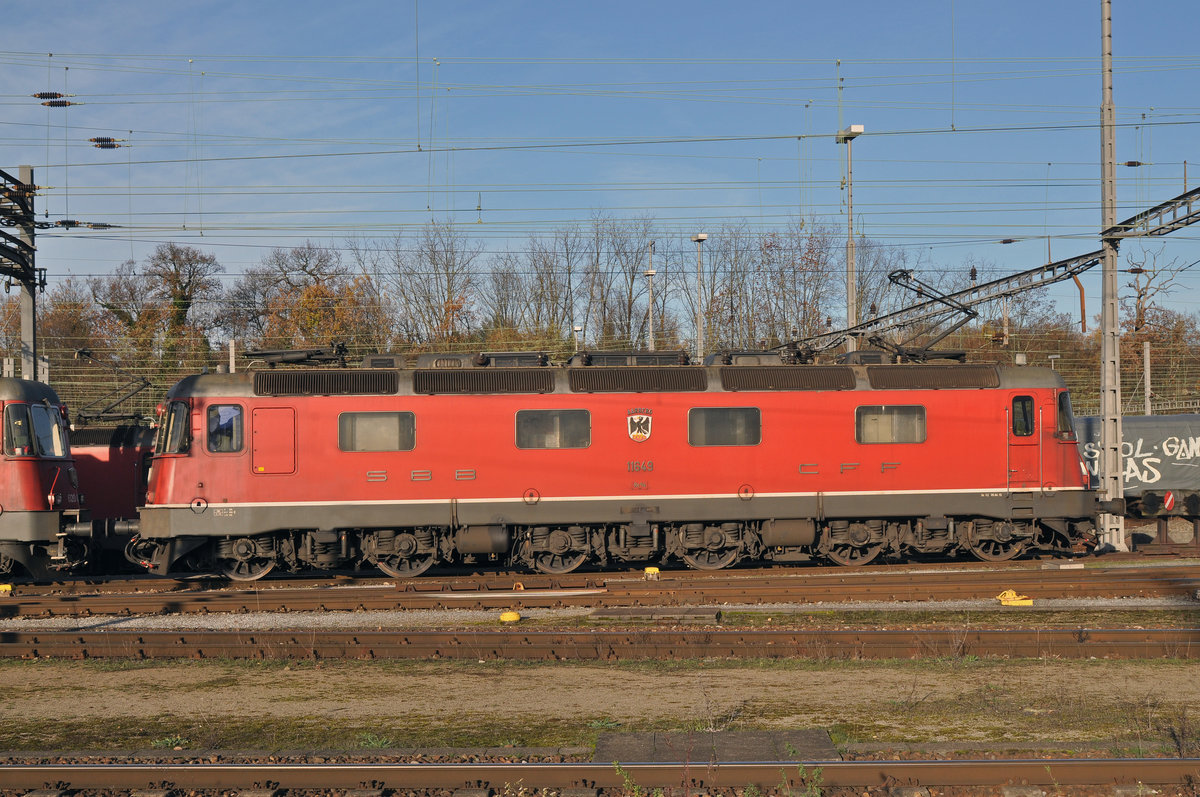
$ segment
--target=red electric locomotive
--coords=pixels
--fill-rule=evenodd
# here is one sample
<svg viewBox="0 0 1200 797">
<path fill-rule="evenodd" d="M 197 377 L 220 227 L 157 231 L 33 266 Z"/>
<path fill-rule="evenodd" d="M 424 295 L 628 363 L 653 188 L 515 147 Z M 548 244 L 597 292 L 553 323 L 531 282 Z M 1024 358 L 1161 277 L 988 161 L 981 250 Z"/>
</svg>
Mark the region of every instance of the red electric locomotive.
<svg viewBox="0 0 1200 797">
<path fill-rule="evenodd" d="M 94 525 L 103 529 L 103 537 L 115 537 L 125 525 L 117 523 L 135 518 L 145 496 L 148 469 L 155 431 L 148 425 L 123 424 L 114 426 L 75 428 L 71 434 L 71 448 L 80 481 L 88 491 L 89 502 L 88 507 Z"/>
<path fill-rule="evenodd" d="M 18 564 L 33 577 L 44 577 L 51 570 L 72 568 L 85 563 L 90 549 L 91 526 L 87 519 L 69 442 L 66 408 L 51 388 L 38 382 L 5 377 L 0 379 L 0 404 L 3 410 L 3 464 L 5 475 L 0 480 L 0 574 L 12 573 Z"/>
<path fill-rule="evenodd" d="M 1096 513 L 1119 509 L 1099 502 L 1081 467 L 1066 388 L 1059 375 L 1048 369 L 983 365 L 790 365 L 769 354 L 730 355 L 727 364 L 687 365 L 684 355 L 594 353 L 555 368 L 538 355 L 431 355 L 371 358 L 367 368 L 279 370 L 192 376 L 175 385 L 163 406 L 139 533 L 126 549 L 129 559 L 161 574 L 184 563 L 240 579 L 258 578 L 276 566 L 329 568 L 363 560 L 394 576 L 418 575 L 436 563 L 476 556 L 561 574 L 584 564 L 681 560 L 694 568 L 715 569 L 746 559 L 864 564 L 884 555 L 967 552 L 997 562 L 1034 550 L 1067 553 L 1093 537 Z"/>
</svg>

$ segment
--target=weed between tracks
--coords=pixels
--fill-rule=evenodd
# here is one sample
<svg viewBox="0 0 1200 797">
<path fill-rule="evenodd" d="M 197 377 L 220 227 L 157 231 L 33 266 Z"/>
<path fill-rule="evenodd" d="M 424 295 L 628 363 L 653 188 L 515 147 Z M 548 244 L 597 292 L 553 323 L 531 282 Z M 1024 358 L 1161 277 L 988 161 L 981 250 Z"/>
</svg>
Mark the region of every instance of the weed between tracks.
<svg viewBox="0 0 1200 797">
<path fill-rule="evenodd" d="M 1187 662 L 1011 661 L 964 658 L 900 661 L 791 660 L 600 663 L 348 661 L 317 663 L 233 661 L 137 662 L 1 661 L 0 750 L 95 750 L 164 748 L 352 751 L 396 748 L 591 747 L 600 732 L 828 729 L 836 744 L 970 742 L 1019 745 L 1046 740 L 1085 745 L 1111 741 L 1113 754 L 1132 751 L 1170 756 L 1200 756 L 1200 683 Z"/>
</svg>

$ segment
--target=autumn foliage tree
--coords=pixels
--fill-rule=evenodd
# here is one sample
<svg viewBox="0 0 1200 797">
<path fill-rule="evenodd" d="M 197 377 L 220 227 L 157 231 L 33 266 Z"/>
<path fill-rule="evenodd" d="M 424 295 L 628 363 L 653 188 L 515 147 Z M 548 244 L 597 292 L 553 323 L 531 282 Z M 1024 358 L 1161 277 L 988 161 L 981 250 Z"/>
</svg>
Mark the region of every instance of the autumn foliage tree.
<svg viewBox="0 0 1200 797">
<path fill-rule="evenodd" d="M 763 232 L 747 222 L 708 227 L 698 288 L 696 247 L 685 234 L 662 228 L 652 217 L 621 219 L 598 213 L 585 222 L 564 225 L 492 251 L 465 226 L 435 219 L 413 231 L 334 245 L 315 242 L 270 251 L 239 275 L 229 276 L 214 255 L 193 247 L 163 242 L 142 262 L 126 261 L 103 277 L 59 282 L 39 305 L 42 351 L 51 357 L 55 383 L 84 392 L 102 381 L 72 357 L 82 347 L 117 366 L 153 381 L 160 392 L 181 376 L 225 362 L 218 349 L 235 340 L 237 350 L 307 348 L 345 344 L 353 361 L 367 354 L 386 351 L 538 350 L 563 359 L 575 348 L 648 348 L 653 327 L 655 349 L 694 349 L 698 311 L 705 352 L 773 346 L 838 329 L 845 317 L 843 237 L 808 219 Z M 1141 346 L 1151 344 L 1154 399 L 1185 398 L 1194 393 L 1200 369 L 1200 323 L 1196 315 L 1172 309 L 1167 302 L 1180 265 L 1141 250 L 1128 254 L 1131 279 L 1123 289 L 1122 393 L 1136 396 L 1143 373 Z M 1057 367 L 1085 406 L 1095 397 L 1096 340 L 1041 290 L 977 308 L 979 315 L 937 346 L 965 350 L 972 361 L 1010 362 L 1021 352 L 1031 364 Z M 903 249 L 860 236 L 857 241 L 859 315 L 862 320 L 906 307 L 922 299 L 886 279 L 896 269 L 911 269 L 922 281 L 950 293 L 997 272 L 996 266 L 966 258 L 951 264 L 931 264 Z M 19 302 L 11 295 L 0 303 L 0 350 L 11 358 L 20 350 Z M 919 329 L 891 332 L 891 342 L 921 346 Z M 655 269 L 653 299 L 647 269 Z M 826 361 L 839 351 L 823 351 Z"/>
</svg>

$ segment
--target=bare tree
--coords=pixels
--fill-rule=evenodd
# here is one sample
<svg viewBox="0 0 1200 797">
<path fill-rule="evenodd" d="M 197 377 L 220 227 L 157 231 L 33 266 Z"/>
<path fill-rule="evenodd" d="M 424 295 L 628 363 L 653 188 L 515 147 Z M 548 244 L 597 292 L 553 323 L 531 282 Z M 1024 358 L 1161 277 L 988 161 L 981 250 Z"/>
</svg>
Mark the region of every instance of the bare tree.
<svg viewBox="0 0 1200 797">
<path fill-rule="evenodd" d="M 482 252 L 482 244 L 471 241 L 455 226 L 447 222 L 432 221 L 423 228 L 412 252 L 398 250 L 381 278 L 392 294 L 403 332 L 410 343 L 417 345 L 443 344 L 463 341 L 471 329 L 475 314 L 478 261 Z"/>
<path fill-rule="evenodd" d="M 531 282 L 528 323 L 531 328 L 543 330 L 548 341 L 561 341 L 569 335 L 578 317 L 582 322 L 582 315 L 577 315 L 576 298 L 582 284 L 581 275 L 584 269 L 586 241 L 578 227 L 570 226 L 555 230 L 547 240 L 531 237 L 528 244 L 528 268 Z"/>
<path fill-rule="evenodd" d="M 220 284 L 216 275 L 224 271 L 214 256 L 192 247 L 166 243 L 158 246 L 150 256 L 143 271 L 151 290 L 151 296 L 168 303 L 167 327 L 169 335 L 179 335 L 186 326 L 194 325 L 193 309 L 197 304 L 217 297 L 220 292 Z"/>
<path fill-rule="evenodd" d="M 1142 246 L 1126 252 L 1126 259 L 1132 279 L 1125 286 L 1129 291 L 1122 296 L 1120 301 L 1125 319 L 1125 325 L 1128 330 L 1135 333 L 1144 329 L 1161 308 L 1161 300 L 1166 299 L 1178 285 L 1179 272 L 1184 268 L 1177 259 L 1159 263 L 1165 248 L 1152 249 Z"/>
<path fill-rule="evenodd" d="M 158 362 L 162 356 L 161 337 L 165 332 L 167 313 L 161 302 L 153 297 L 154 288 L 149 277 L 138 269 L 135 261 L 129 260 L 116 267 L 111 275 L 89 279 L 89 286 L 95 301 L 105 312 L 101 319 L 101 335 L 108 340 L 115 359 L 126 364 Z"/>
<path fill-rule="evenodd" d="M 762 335 L 773 345 L 798 338 L 809 337 L 827 331 L 831 322 L 829 306 L 834 303 L 840 281 L 832 260 L 833 238 L 827 229 L 794 219 L 785 230 L 760 236 L 760 252 L 759 279 L 762 308 L 760 312 L 765 328 Z"/>
<path fill-rule="evenodd" d="M 525 266 L 519 254 L 507 251 L 499 255 L 483 282 L 483 288 L 478 304 L 481 311 L 482 335 L 491 348 L 508 348 L 524 337 L 537 335 L 537 331 L 528 325 L 528 312 L 532 300 L 531 281 L 524 270 Z"/>
</svg>

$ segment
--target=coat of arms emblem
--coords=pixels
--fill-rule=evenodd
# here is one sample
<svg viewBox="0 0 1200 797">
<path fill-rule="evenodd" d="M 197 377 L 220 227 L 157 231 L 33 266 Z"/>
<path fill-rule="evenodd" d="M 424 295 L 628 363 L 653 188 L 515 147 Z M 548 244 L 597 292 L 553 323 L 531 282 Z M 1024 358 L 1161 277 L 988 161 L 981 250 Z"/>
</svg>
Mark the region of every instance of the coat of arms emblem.
<svg viewBox="0 0 1200 797">
<path fill-rule="evenodd" d="M 652 419 L 650 411 L 645 409 L 635 409 L 628 412 L 627 419 L 628 433 L 630 438 L 636 442 L 643 442 L 650 438 L 652 427 Z"/>
</svg>

